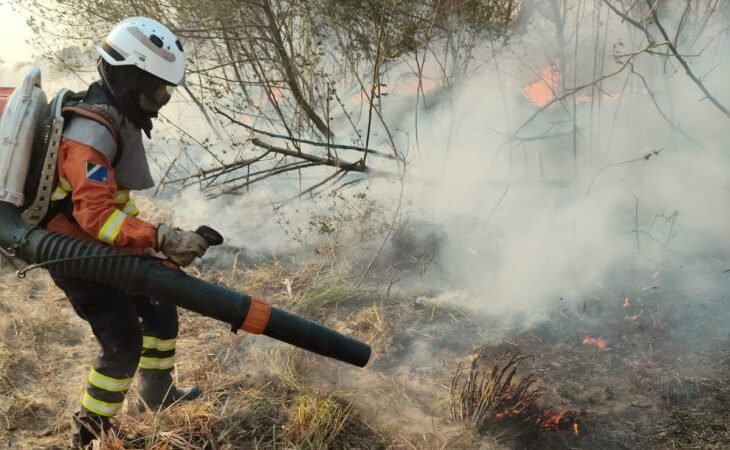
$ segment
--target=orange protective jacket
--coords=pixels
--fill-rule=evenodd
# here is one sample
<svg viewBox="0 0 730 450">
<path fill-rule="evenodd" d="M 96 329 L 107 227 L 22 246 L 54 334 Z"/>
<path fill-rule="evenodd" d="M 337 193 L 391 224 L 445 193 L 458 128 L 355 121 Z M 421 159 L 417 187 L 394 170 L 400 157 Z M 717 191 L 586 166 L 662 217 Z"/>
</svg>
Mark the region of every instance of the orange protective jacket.
<svg viewBox="0 0 730 450">
<path fill-rule="evenodd" d="M 140 252 L 150 248 L 155 249 L 157 245 L 157 230 L 155 226 L 136 217 L 139 212 L 129 197 L 129 191 L 118 186 L 114 176 L 114 169 L 105 156 L 90 146 L 64 138 L 59 146 L 58 167 L 59 184 L 52 196 L 52 200 L 61 200 L 70 194 L 72 202 L 74 223 L 63 214 L 58 214 L 50 220 L 46 227 L 48 230 L 83 239 L 99 241 L 115 247 Z"/>
</svg>

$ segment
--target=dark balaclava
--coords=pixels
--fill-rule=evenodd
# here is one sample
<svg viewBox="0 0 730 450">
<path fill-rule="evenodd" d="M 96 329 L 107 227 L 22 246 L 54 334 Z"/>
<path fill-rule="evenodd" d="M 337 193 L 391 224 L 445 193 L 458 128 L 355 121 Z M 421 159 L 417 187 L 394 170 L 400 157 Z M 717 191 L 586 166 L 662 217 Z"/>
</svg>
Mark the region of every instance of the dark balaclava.
<svg viewBox="0 0 730 450">
<path fill-rule="evenodd" d="M 100 58 L 97 67 L 101 78 L 100 85 L 118 111 L 137 128 L 145 132 L 149 139 L 152 126 L 151 118 L 157 118 L 159 109 L 169 101 L 169 96 L 160 99 L 161 86 L 168 84 L 157 77 L 142 70 L 133 65 L 113 66 Z"/>
</svg>

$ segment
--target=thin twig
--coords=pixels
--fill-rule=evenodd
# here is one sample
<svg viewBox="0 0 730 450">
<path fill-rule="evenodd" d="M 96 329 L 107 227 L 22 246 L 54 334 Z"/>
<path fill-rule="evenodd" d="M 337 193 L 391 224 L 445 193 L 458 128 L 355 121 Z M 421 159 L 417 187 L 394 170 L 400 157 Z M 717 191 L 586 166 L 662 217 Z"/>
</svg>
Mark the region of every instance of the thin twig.
<svg viewBox="0 0 730 450">
<path fill-rule="evenodd" d="M 386 8 L 383 6 L 382 11 L 380 29 L 378 37 L 377 46 L 373 70 L 373 75 L 369 100 L 367 129 L 365 143 L 365 147 L 367 148 L 369 144 L 371 134 L 372 118 L 372 114 L 375 101 L 376 91 L 380 84 L 379 76 L 382 45 L 382 39 L 385 27 L 385 18 Z M 366 164 L 367 152 L 366 150 L 361 161 L 363 166 Z"/>
<path fill-rule="evenodd" d="M 631 64 L 631 73 L 637 76 L 641 81 L 652 101 L 652 102 L 662 118 L 666 121 L 669 126 L 690 141 L 696 145 L 701 146 L 701 144 L 694 139 L 685 132 L 680 128 L 668 117 L 666 115 L 659 105 L 655 97 L 654 93 L 651 89 L 646 80 L 645 77 L 634 69 L 633 64 Z"/>
<path fill-rule="evenodd" d="M 633 163 L 641 161 L 648 161 L 651 157 L 659 155 L 664 149 L 659 149 L 648 153 L 640 157 L 629 160 L 605 165 L 594 174 L 584 196 L 584 201 L 588 196 L 594 183 L 599 175 L 609 168 Z"/>
</svg>

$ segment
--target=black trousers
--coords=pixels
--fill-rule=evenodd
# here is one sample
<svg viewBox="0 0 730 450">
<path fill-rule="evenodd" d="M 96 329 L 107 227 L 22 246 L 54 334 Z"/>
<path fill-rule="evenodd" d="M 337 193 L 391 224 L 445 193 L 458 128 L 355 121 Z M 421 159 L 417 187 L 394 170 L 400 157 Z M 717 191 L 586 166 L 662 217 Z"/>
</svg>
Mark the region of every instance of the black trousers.
<svg viewBox="0 0 730 450">
<path fill-rule="evenodd" d="M 176 305 L 155 301 L 143 296 L 133 296 L 118 290 L 50 273 L 56 285 L 64 291 L 77 314 L 89 323 L 100 346 L 100 352 L 91 370 L 82 401 L 81 415 L 113 416 L 120 408 L 138 366 L 146 372 L 157 373 L 171 372 L 174 363 L 175 343 L 178 332 L 178 316 Z"/>
</svg>

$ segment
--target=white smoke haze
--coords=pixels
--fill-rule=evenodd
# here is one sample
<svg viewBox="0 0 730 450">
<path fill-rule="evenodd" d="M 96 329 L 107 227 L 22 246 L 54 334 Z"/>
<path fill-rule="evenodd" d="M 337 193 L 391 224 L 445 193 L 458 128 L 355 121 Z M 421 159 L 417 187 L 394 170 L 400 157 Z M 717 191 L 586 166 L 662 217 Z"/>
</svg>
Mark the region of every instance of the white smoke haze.
<svg viewBox="0 0 730 450">
<path fill-rule="evenodd" d="M 558 57 L 552 25 L 533 13 L 523 35 L 513 37 L 507 45 L 485 42 L 478 48 L 467 79 L 453 88 L 444 87 L 437 60 L 427 57 L 424 69 L 424 97 L 416 98 L 417 79 L 405 62 L 390 68 L 382 112 L 400 150 L 408 154 L 403 195 L 399 201 L 399 181 L 372 179 L 367 194 L 385 205 L 391 218 L 397 203 L 402 205 L 397 221 L 423 220 L 442 227 L 448 237 L 426 274 L 399 283 L 404 290 L 462 290 L 445 296 L 450 300 L 490 312 L 527 313 L 532 321 L 561 300 L 577 304 L 622 273 L 628 279 L 639 272 L 648 283 L 652 274 L 677 271 L 687 288 L 709 282 L 697 272 L 720 274 L 730 250 L 726 236 L 730 219 L 730 157 L 724 149 L 730 137 L 727 118 L 707 100 L 673 59 L 645 54 L 632 59 L 634 70 L 645 79 L 666 118 L 662 118 L 640 78 L 626 70 L 595 88 L 587 88 L 562 102 L 551 105 L 517 135 L 527 140 L 507 139 L 539 108 L 523 94 L 523 86 L 535 82 Z M 291 241 L 276 221 L 282 214 L 305 231 L 311 214 L 326 213 L 307 202 L 289 205 L 274 215 L 269 205 L 297 191 L 298 179 L 294 176 L 255 186 L 243 196 L 208 201 L 194 188 L 182 192 L 176 218 L 189 227 L 206 222 L 223 230 L 231 244 L 264 254 L 291 247 Z M 592 10 L 582 11 L 576 70 L 569 56 L 564 82 L 567 89 L 588 83 L 621 67 L 613 55 L 633 53 L 646 45 L 642 36 L 603 7 L 599 15 L 609 30 L 596 47 Z M 730 102 L 728 36 L 717 24 L 707 27 L 690 49 L 698 30 L 683 27 L 683 53 L 701 55 L 690 59 L 692 68 L 720 101 Z M 374 148 L 389 149 L 385 129 L 374 119 Z M 356 255 L 366 261 L 381 244 L 373 241 Z M 394 163 L 370 159 L 375 168 L 397 173 Z M 573 159 L 573 107 L 576 112 L 576 155 Z M 575 36 L 567 31 L 566 41 L 572 55 Z M 676 30 L 676 18 L 664 17 L 666 27 Z M 350 101 L 355 111 L 360 98 L 356 90 Z M 338 86 L 339 90 L 353 92 L 348 86 Z M 351 136 L 338 136 L 344 143 Z"/>
<path fill-rule="evenodd" d="M 573 173 L 572 135 L 539 141 L 506 143 L 506 137 L 533 114 L 537 107 L 526 101 L 516 80 L 535 82 L 535 73 L 555 59 L 555 50 L 535 42 L 539 31 L 530 26 L 528 36 L 511 41 L 509 50 L 498 55 L 499 75 L 490 61 L 454 92 L 447 105 L 419 112 L 419 144 L 407 176 L 406 196 L 419 216 L 444 225 L 450 237 L 441 266 L 473 293 L 465 295 L 470 306 L 491 311 L 534 312 L 562 297 L 576 303 L 607 280 L 609 273 L 622 268 L 625 274 L 682 268 L 688 282 L 701 279 L 695 270 L 719 274 L 725 267 L 720 263 L 730 250 L 726 237 L 729 214 L 728 156 L 723 147 L 730 137 L 727 119 L 702 94 L 673 60 L 645 55 L 634 62 L 636 69 L 646 80 L 662 110 L 691 140 L 671 128 L 658 112 L 638 77 L 633 76 L 622 92 L 625 75 L 608 81 L 592 94 L 602 100 L 600 105 L 590 103 L 591 88 L 581 92 L 589 97 L 578 103 L 577 173 Z M 697 74 L 712 73 L 703 79 L 718 99 L 730 99 L 727 83 L 727 32 L 723 32 L 691 64 Z M 572 129 L 572 120 L 556 103 L 540 115 L 520 136 L 538 136 Z M 612 16 L 607 45 L 627 53 L 641 47 Z M 568 87 L 592 82 L 594 55 L 581 45 L 577 81 L 565 81 Z M 604 74 L 620 67 L 606 54 Z M 718 30 L 705 30 L 706 39 L 698 39 L 698 48 Z M 398 128 L 408 129 L 414 117 L 407 117 Z M 535 65 L 528 75 L 524 60 Z M 590 22 L 580 36 L 591 34 Z M 571 98 L 564 105 L 572 112 Z"/>
<path fill-rule="evenodd" d="M 342 192 L 347 197 L 364 190 L 384 207 L 384 217 L 390 222 L 401 205 L 396 221 L 423 220 L 442 228 L 448 237 L 424 275 L 405 279 L 398 284 L 405 290 L 461 290 L 464 295 L 449 298 L 488 312 L 536 313 L 560 300 L 579 302 L 618 272 L 652 274 L 662 270 L 686 270 L 688 284 L 701 279 L 696 270 L 720 273 L 730 250 L 726 235 L 730 221 L 730 157 L 725 148 L 730 136 L 727 118 L 705 98 L 673 58 L 644 54 L 632 58 L 633 70 L 643 76 L 666 119 L 658 111 L 639 76 L 630 74 L 631 68 L 548 107 L 510 141 L 510 136 L 540 108 L 524 95 L 523 88 L 549 75 L 549 65 L 561 65 L 554 25 L 546 17 L 539 2 L 528 2 L 523 8 L 524 21 L 508 42 L 484 38 L 474 51 L 467 75 L 445 82 L 438 42 L 426 57 L 422 78 L 423 96 L 416 95 L 418 81 L 411 62 L 389 63 L 380 109 L 399 150 L 407 156 L 402 199 L 400 181 L 375 178 Z M 297 248 L 285 229 L 307 232 L 312 214 L 331 214 L 329 200 L 293 202 L 274 212 L 271 205 L 295 195 L 301 183 L 297 174 L 254 185 L 246 194 L 209 199 L 194 185 L 178 192 L 168 188 L 162 195 L 173 200 L 176 225 L 192 228 L 204 223 L 221 230 L 230 245 L 263 257 L 282 255 Z M 555 87 L 573 88 L 618 70 L 628 55 L 647 46 L 643 35 L 601 4 L 597 11 L 585 2 L 570 2 L 565 27 L 565 66 Z M 728 51 L 730 42 L 723 20 L 710 21 L 700 34 L 698 21 L 683 25 L 678 44 L 695 71 L 719 102 L 730 104 Z M 181 141 L 159 139 L 166 134 L 180 136 L 176 128 L 158 120 L 153 141 L 148 143 L 156 179 L 160 180 L 174 160 L 177 168 L 193 162 L 203 167 L 216 161 L 209 153 L 197 150 L 179 151 Z M 185 94 L 179 91 L 164 114 L 197 140 L 212 139 L 216 152 L 229 146 L 224 132 L 220 141 Z M 342 82 L 336 87 L 362 131 L 366 127 L 367 113 L 359 87 Z M 374 117 L 371 147 L 387 152 L 390 146 L 385 128 Z M 354 134 L 347 129 L 347 118 L 342 113 L 332 118 L 338 142 L 349 143 Z M 356 250 L 356 259 L 367 262 L 386 238 L 386 234 Z M 372 157 L 370 166 L 398 175 L 402 168 L 392 162 Z M 677 30 L 678 17 L 662 17 L 666 29 Z M 315 170 L 303 173 L 304 187 L 320 173 Z M 232 125 L 226 129 L 242 141 L 241 130 Z M 78 89 L 83 83 L 66 79 Z M 1 80 L 9 75 L 4 65 Z M 579 24 L 576 50 L 576 19 Z M 282 228 L 281 217 L 290 224 Z"/>
</svg>

